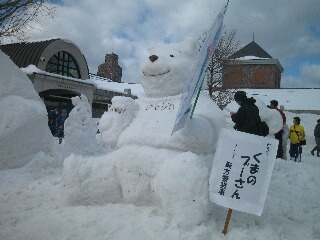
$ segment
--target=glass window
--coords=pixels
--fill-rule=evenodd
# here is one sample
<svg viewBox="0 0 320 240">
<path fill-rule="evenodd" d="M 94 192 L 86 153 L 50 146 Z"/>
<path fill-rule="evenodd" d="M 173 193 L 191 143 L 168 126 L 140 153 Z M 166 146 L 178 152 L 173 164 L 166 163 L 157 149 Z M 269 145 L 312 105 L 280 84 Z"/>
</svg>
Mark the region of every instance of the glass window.
<svg viewBox="0 0 320 240">
<path fill-rule="evenodd" d="M 62 51 L 53 55 L 49 60 L 46 66 L 45 72 L 46 70 L 46 72 L 58 74 L 63 76 L 67 76 L 80 79 L 81 77 L 79 68 L 74 58 L 69 54 L 66 52 Z"/>
</svg>

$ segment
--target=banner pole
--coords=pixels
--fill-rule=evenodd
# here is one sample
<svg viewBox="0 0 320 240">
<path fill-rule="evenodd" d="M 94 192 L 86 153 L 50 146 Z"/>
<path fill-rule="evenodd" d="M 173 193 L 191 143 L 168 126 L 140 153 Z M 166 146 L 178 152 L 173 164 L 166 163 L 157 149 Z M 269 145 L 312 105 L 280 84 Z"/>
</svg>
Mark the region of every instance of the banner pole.
<svg viewBox="0 0 320 240">
<path fill-rule="evenodd" d="M 195 109 L 198 99 L 201 89 L 202 91 L 202 87 L 204 80 L 205 76 L 206 78 L 206 72 L 207 74 L 208 66 L 207 68 L 202 79 L 202 81 L 198 90 L 196 98 L 193 106 L 192 109 L 190 117 L 190 119 L 192 119 L 193 113 Z M 227 2 L 225 6 L 224 14 L 226 13 L 229 2 L 229 0 L 227 0 Z M 212 58 L 214 54 L 214 52 L 211 57 Z"/>
<path fill-rule="evenodd" d="M 223 233 L 225 235 L 226 235 L 228 228 L 229 223 L 231 218 L 232 213 L 232 209 L 229 208 L 227 215 L 226 220 L 222 234 Z"/>
<path fill-rule="evenodd" d="M 201 82 L 199 89 L 198 89 L 195 101 L 193 105 L 190 117 L 191 120 L 198 100 L 200 93 L 202 89 L 202 86 L 204 82 L 205 76 L 206 78 L 206 73 L 208 69 L 209 68 L 207 68 Z"/>
</svg>

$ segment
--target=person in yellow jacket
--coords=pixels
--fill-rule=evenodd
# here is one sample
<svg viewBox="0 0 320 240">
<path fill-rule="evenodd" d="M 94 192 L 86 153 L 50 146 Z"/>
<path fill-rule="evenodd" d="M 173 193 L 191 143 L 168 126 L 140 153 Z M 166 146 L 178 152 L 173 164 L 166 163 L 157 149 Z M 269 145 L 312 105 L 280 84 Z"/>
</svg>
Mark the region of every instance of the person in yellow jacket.
<svg viewBox="0 0 320 240">
<path fill-rule="evenodd" d="M 298 117 L 294 117 L 293 120 L 293 124 L 290 128 L 289 134 L 290 144 L 290 151 L 289 149 L 290 156 L 290 160 L 295 161 L 299 161 L 298 158 L 300 154 L 300 163 L 301 161 L 302 145 L 301 141 L 305 140 L 305 136 L 304 127 L 301 125 L 300 124 L 301 119 Z"/>
</svg>

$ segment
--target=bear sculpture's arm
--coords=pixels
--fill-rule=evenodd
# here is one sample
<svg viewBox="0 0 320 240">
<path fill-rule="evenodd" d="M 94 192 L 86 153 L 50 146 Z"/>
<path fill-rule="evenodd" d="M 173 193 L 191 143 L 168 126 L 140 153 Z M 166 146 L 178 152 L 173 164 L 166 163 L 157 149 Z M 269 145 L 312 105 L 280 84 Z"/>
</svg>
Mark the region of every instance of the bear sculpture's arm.
<svg viewBox="0 0 320 240">
<path fill-rule="evenodd" d="M 102 136 L 103 141 L 111 148 L 116 148 L 119 138 L 121 134 L 132 122 L 135 116 L 135 113 L 138 107 L 136 103 L 132 98 L 126 97 L 114 97 L 112 100 L 112 104 L 108 111 L 104 113 L 99 122 L 99 130 Z"/>
<path fill-rule="evenodd" d="M 174 133 L 174 137 L 184 145 L 186 149 L 199 154 L 209 154 L 214 152 L 220 131 L 222 128 L 226 127 L 226 122 L 225 117 L 223 113 L 215 103 L 211 100 L 207 94 L 200 94 L 197 105 L 193 114 L 192 119 L 188 120 L 185 126 L 180 130 Z"/>
</svg>

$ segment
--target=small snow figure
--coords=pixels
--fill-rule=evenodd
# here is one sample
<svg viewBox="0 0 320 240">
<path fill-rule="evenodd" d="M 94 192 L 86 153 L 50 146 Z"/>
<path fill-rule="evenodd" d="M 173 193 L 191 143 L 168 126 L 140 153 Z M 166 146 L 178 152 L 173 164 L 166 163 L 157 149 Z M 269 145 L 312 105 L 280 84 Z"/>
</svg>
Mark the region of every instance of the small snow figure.
<svg viewBox="0 0 320 240">
<path fill-rule="evenodd" d="M 136 100 L 126 97 L 113 97 L 111 108 L 103 115 L 99 123 L 99 129 L 105 142 L 112 152 L 104 157 L 83 159 L 79 160 L 72 156 L 67 159 L 64 164 L 63 180 L 64 194 L 69 204 L 116 203 L 125 203 L 137 205 L 157 206 L 168 218 L 171 223 L 182 227 L 196 226 L 205 221 L 210 213 L 212 205 L 209 198 L 208 187 L 209 175 L 216 146 L 221 128 L 225 127 L 225 117 L 219 108 L 205 92 L 201 93 L 192 119 L 187 122 L 185 127 L 171 134 L 178 110 L 183 90 L 198 53 L 197 41 L 188 39 L 181 43 L 162 45 L 149 49 L 150 54 L 141 68 L 140 77 L 146 95 L 139 95 Z"/>
<path fill-rule="evenodd" d="M 97 126 L 93 120 L 92 117 L 91 107 L 86 96 L 84 95 L 79 96 L 81 97 L 77 96 L 72 98 L 72 104 L 75 106 L 69 114 L 69 117 L 65 120 L 64 127 L 65 142 L 65 146 L 70 149 L 73 153 L 77 154 L 88 155 L 96 153 L 98 148 L 101 150 L 96 140 Z"/>
</svg>

